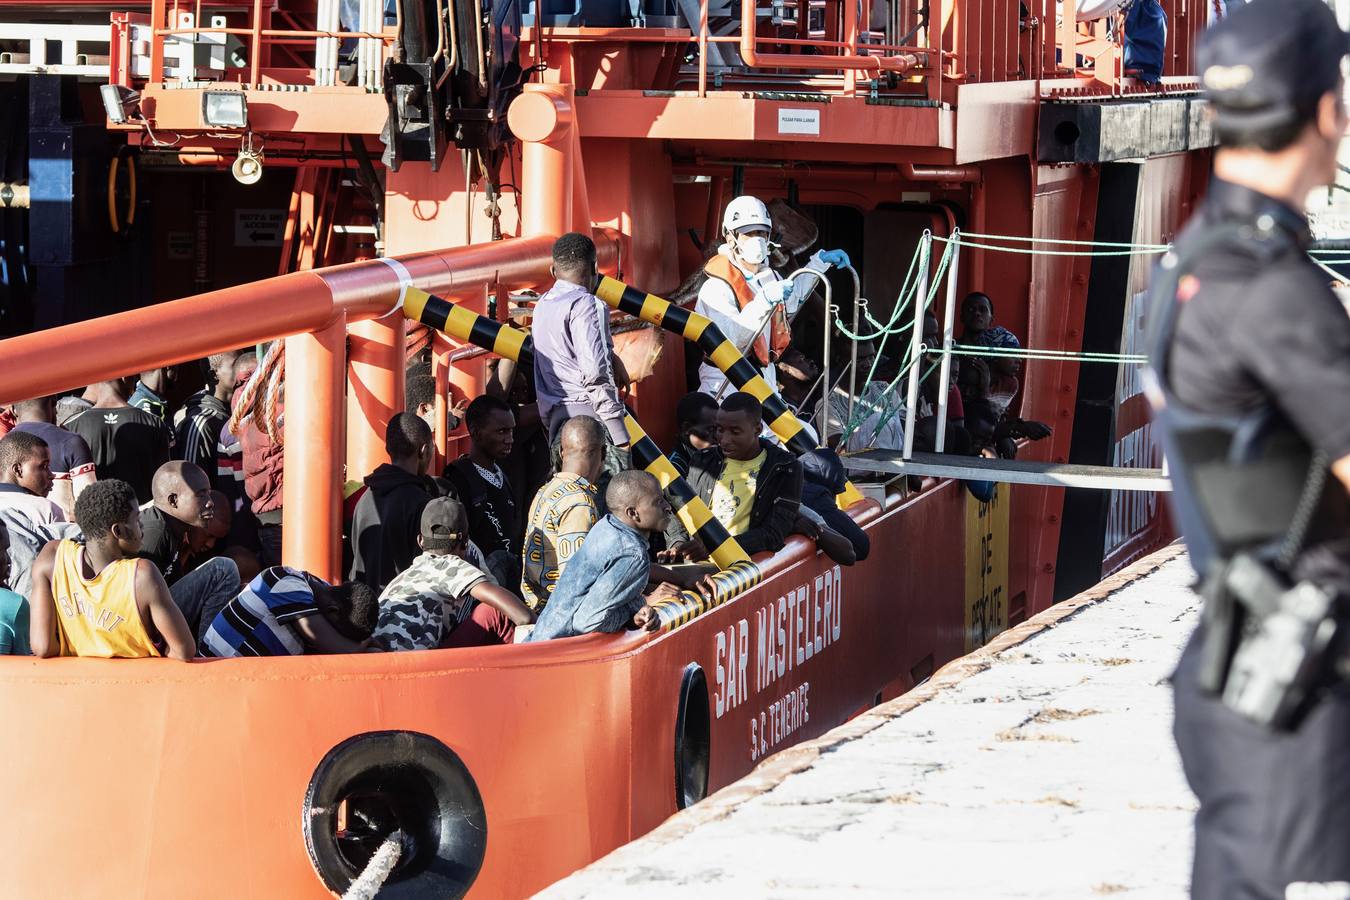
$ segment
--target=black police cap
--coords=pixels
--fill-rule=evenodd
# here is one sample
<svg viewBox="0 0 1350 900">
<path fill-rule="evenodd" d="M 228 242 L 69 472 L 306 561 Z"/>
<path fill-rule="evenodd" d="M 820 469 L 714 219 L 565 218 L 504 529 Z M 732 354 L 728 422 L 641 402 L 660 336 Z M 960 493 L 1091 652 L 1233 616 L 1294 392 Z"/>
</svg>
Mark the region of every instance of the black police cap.
<svg viewBox="0 0 1350 900">
<path fill-rule="evenodd" d="M 1252 0 L 1207 30 L 1202 37 L 1197 54 L 1201 85 L 1212 104 L 1216 126 L 1259 130 L 1293 124 L 1299 110 L 1339 84 L 1341 59 L 1350 52 L 1350 35 L 1341 29 L 1334 13 L 1324 0 Z"/>
</svg>

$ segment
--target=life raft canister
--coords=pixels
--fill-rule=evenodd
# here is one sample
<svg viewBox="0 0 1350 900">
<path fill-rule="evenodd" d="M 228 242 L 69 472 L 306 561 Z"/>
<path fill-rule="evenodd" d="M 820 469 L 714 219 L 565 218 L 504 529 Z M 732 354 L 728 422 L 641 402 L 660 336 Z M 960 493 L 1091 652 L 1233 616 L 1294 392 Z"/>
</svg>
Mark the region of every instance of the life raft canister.
<svg viewBox="0 0 1350 900">
<path fill-rule="evenodd" d="M 767 335 L 762 330 L 749 350 L 760 367 L 765 367 L 778 358 L 790 346 L 791 332 L 784 307 L 780 304 L 773 307 Z M 729 285 L 737 299 L 738 307 L 743 310 L 758 298 L 741 271 L 728 257 L 718 253 L 706 263 L 704 271 L 711 277 L 722 281 Z"/>
</svg>

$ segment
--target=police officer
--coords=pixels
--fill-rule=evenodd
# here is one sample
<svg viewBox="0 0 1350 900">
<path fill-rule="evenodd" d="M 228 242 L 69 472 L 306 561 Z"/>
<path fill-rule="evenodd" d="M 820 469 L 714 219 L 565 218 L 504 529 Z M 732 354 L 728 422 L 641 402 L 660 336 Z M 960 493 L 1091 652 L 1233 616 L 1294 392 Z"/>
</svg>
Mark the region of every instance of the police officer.
<svg viewBox="0 0 1350 900">
<path fill-rule="evenodd" d="M 1350 41 L 1322 0 L 1254 0 L 1211 28 L 1201 40 L 1199 68 L 1218 143 L 1207 198 L 1156 275 L 1149 317 L 1158 333 L 1153 355 L 1156 402 L 1177 490 L 1173 502 L 1199 573 L 1213 580 L 1234 557 L 1250 552 L 1266 560 L 1258 571 L 1275 575 L 1279 589 L 1265 596 L 1267 613 L 1286 601 L 1290 584 L 1328 598 L 1326 615 L 1308 633 L 1323 637 L 1350 613 L 1350 317 L 1307 255 L 1310 237 L 1304 210 L 1308 194 L 1335 181 L 1338 148 L 1347 125 L 1340 65 Z M 1188 780 L 1198 800 L 1192 894 L 1198 898 L 1350 897 L 1350 690 L 1336 673 L 1337 644 L 1324 651 L 1323 664 L 1300 673 L 1306 693 L 1299 716 L 1274 725 L 1232 699 L 1241 655 L 1263 623 L 1258 604 L 1244 608 L 1248 628 L 1231 630 L 1232 642 L 1209 641 L 1227 621 L 1220 615 L 1208 582 L 1205 619 L 1184 652 L 1175 677 L 1175 734 Z M 1275 677 L 1280 666 L 1259 664 L 1247 674 Z M 1214 683 L 1214 673 L 1228 667 L 1227 683 Z"/>
</svg>

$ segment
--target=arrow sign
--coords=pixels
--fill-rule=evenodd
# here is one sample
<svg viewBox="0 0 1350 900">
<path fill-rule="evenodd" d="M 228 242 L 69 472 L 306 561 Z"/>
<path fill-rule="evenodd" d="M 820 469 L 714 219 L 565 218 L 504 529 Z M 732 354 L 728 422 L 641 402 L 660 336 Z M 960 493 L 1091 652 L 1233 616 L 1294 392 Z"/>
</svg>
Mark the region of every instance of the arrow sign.
<svg viewBox="0 0 1350 900">
<path fill-rule="evenodd" d="M 286 211 L 279 209 L 236 209 L 234 215 L 234 244 L 239 247 L 277 247 L 281 246 L 286 220 Z"/>
</svg>

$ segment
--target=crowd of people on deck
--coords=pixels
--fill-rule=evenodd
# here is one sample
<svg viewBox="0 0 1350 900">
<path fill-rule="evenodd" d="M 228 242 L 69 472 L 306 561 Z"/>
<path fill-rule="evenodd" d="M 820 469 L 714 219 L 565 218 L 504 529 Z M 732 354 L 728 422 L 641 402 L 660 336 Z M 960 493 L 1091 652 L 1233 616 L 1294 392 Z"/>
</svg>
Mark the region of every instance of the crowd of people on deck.
<svg viewBox="0 0 1350 900">
<path fill-rule="evenodd" d="M 651 473 L 631 468 L 627 373 L 614 347 L 608 306 L 597 298 L 597 250 L 590 238 L 573 232 L 558 239 L 553 249 L 554 286 L 533 305 L 533 367 L 502 359 L 491 366 L 486 393 L 465 403 L 443 400 L 447 429 L 467 428 L 467 451 L 436 472 L 437 387 L 427 358 L 413 357 L 406 372 L 406 409 L 388 419 L 384 444 L 389 460 L 368 473 L 350 473 L 344 496 L 344 580 L 337 584 L 282 564 L 282 409 L 253 348 L 95 384 L 76 395 L 25 400 L 0 414 L 0 654 L 106 657 L 239 657 L 474 647 L 661 626 L 661 603 L 689 591 L 711 598 L 717 589 L 709 551 L 672 510 L 680 504 Z M 676 438 L 668 459 L 746 554 L 773 553 L 801 534 L 838 564 L 852 565 L 869 554 L 868 535 L 835 501 L 849 481 L 841 450 L 902 446 L 905 417 L 893 389 L 900 363 L 864 354 L 859 364 L 861 412 L 819 383 L 820 364 L 793 339 L 793 318 L 831 268 L 851 265 L 844 251 L 815 252 L 792 279 L 781 278 L 768 208 L 754 197 L 739 197 L 726 210 L 722 243 L 708 261 L 692 310 L 709 318 L 804 420 L 828 423 L 819 449 L 796 456 L 767 427 L 761 402 L 704 359 L 693 390 L 672 411 Z M 995 323 L 991 298 L 971 293 L 961 306 L 962 344 L 991 348 L 991 355 L 956 358 L 945 407 L 949 452 L 1013 455 L 1018 438 L 1040 439 L 1049 427 L 1015 416 L 1020 370 L 1016 337 Z M 938 423 L 937 377 L 923 378 L 916 447 L 933 447 Z M 929 317 L 924 343 L 938 346 L 937 320 Z"/>
</svg>

